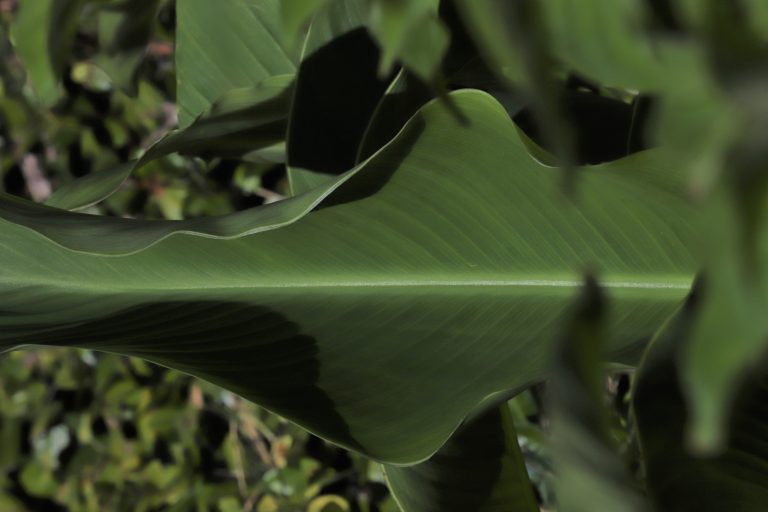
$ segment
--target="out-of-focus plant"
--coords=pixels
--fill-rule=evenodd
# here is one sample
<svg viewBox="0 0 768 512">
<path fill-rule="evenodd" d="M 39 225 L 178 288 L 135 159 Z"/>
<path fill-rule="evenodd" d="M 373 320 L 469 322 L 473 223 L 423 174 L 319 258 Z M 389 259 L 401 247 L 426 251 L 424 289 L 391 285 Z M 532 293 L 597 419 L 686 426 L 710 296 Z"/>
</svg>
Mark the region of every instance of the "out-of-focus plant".
<svg viewBox="0 0 768 512">
<path fill-rule="evenodd" d="M 1 506 L 4 511 L 45 510 L 119 511 L 180 510 L 248 510 L 269 511 L 302 509 L 332 498 L 348 507 L 362 499 L 373 511 L 387 492 L 375 467 L 362 460 L 353 459 L 221 388 L 133 359 L 82 351 L 45 350 L 32 353 L 15 353 L 3 359 L 0 434 L 3 440 Z"/>
</svg>

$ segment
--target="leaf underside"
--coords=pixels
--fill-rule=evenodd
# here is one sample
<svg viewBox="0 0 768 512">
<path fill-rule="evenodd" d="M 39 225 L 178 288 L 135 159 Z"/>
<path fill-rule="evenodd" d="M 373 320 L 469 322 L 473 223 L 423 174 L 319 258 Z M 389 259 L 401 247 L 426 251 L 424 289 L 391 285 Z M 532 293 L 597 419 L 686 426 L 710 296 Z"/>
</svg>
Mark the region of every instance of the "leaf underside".
<svg viewBox="0 0 768 512">
<path fill-rule="evenodd" d="M 245 213 L 213 218 L 221 229 L 255 234 L 227 239 L 194 235 L 194 221 L 156 223 L 89 216 L 2 199 L 0 242 L 0 341 L 6 349 L 27 344 L 80 346 L 138 356 L 198 376 L 232 390 L 296 422 L 323 437 L 386 462 L 413 463 L 431 456 L 476 404 L 495 391 L 520 388 L 544 377 L 566 307 L 579 286 L 578 275 L 588 265 L 600 276 L 612 305 L 607 347 L 608 359 L 631 362 L 637 349 L 686 293 L 694 267 L 687 246 L 690 214 L 674 171 L 665 167 L 663 153 L 646 152 L 609 164 L 582 169 L 577 202 L 560 197 L 558 172 L 531 159 L 502 106 L 484 92 L 462 91 L 451 94 L 470 122 L 462 126 L 437 102 L 426 104 L 394 140 L 324 193 L 314 209 L 306 208 L 306 194 L 273 205 L 271 214 Z M 274 224 L 274 216 L 294 212 L 289 222 Z M 23 208 L 25 215 L 12 215 L 14 208 Z"/>
</svg>

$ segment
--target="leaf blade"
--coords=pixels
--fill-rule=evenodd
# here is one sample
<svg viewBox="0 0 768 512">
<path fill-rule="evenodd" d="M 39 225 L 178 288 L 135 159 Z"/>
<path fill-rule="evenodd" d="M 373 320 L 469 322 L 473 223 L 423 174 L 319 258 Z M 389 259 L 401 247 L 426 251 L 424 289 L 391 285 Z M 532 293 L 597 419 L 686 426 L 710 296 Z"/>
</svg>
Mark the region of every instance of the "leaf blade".
<svg viewBox="0 0 768 512">
<path fill-rule="evenodd" d="M 280 228 L 225 240 L 178 232 L 129 255 L 103 255 L 121 237 L 113 232 L 123 220 L 85 217 L 59 212 L 48 220 L 54 236 L 69 222 L 76 228 L 104 222 L 105 238 L 79 228 L 92 246 L 84 253 L 58 247 L 29 227 L 3 220 L 0 235 L 1 344 L 6 348 L 26 344 L 75 344 L 135 355 L 191 373 L 248 397 L 327 439 L 385 462 L 404 464 L 422 461 L 438 449 L 475 405 L 496 391 L 520 389 L 542 378 L 551 363 L 553 341 L 579 283 L 577 269 L 593 259 L 616 306 L 608 328 L 606 358 L 622 360 L 665 318 L 687 290 L 693 265 L 687 246 L 689 209 L 672 170 L 665 167 L 662 153 L 645 153 L 611 164 L 584 169 L 579 205 L 555 202 L 559 188 L 556 171 L 532 161 L 503 107 L 485 93 L 464 90 L 453 96 L 472 123 L 461 125 L 437 102 L 427 103 L 394 140 L 351 173 L 319 206 Z M 141 233 L 147 223 L 130 223 Z"/>
</svg>

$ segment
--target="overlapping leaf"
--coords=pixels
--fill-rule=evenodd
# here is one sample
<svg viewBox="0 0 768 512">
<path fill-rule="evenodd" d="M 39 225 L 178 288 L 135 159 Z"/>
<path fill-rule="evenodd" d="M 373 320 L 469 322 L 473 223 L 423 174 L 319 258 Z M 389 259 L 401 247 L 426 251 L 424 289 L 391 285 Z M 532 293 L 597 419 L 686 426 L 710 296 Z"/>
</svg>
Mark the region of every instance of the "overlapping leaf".
<svg viewBox="0 0 768 512">
<path fill-rule="evenodd" d="M 181 127 L 185 127 L 211 104 L 232 89 L 252 86 L 272 76 L 295 73 L 298 56 L 297 50 L 291 49 L 280 34 L 280 2 L 276 0 L 233 0 L 225 2 L 211 2 L 207 0 L 185 0 L 177 5 L 179 31 L 177 41 L 177 58 L 179 122 Z"/>
</svg>

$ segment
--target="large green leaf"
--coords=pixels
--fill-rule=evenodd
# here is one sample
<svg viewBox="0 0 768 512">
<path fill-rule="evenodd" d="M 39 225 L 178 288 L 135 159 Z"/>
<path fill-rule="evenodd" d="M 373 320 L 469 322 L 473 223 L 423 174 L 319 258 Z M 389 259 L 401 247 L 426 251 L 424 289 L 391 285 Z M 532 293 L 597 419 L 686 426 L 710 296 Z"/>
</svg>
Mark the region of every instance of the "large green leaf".
<svg viewBox="0 0 768 512">
<path fill-rule="evenodd" d="M 736 510 L 748 512 L 764 510 L 768 494 L 768 424 L 766 420 L 766 399 L 768 395 L 768 383 L 763 375 L 757 379 L 754 375 L 743 377 L 743 391 L 730 416 L 724 450 L 715 456 L 699 457 L 689 452 L 685 437 L 689 411 L 680 386 L 680 372 L 679 363 L 682 350 L 690 340 L 691 328 L 700 304 L 699 294 L 694 292 L 686 304 L 665 325 L 653 340 L 639 370 L 633 399 L 633 403 L 646 470 L 647 488 L 660 510 L 689 511 L 709 511 Z"/>
<path fill-rule="evenodd" d="M 453 511 L 498 512 L 535 512 L 539 510 L 527 474 L 509 409 L 505 404 L 468 419 L 454 435 L 428 460 L 410 467 L 387 466 L 385 471 L 391 492 L 404 512 L 449 512 Z"/>
<path fill-rule="evenodd" d="M 271 76 L 295 73 L 298 52 L 290 49 L 287 43 L 280 34 L 280 0 L 229 0 L 225 2 L 212 2 L 208 0 L 180 0 L 177 5 L 178 31 L 176 57 L 177 61 L 179 121 L 181 127 L 186 126 L 212 103 L 230 90 L 254 85 Z"/>
<path fill-rule="evenodd" d="M 504 108 L 484 92 L 462 90 L 451 95 L 469 122 L 463 125 L 437 103 L 428 103 L 389 144 L 347 175 L 307 214 L 305 195 L 257 211 L 206 220 L 231 233 L 241 229 L 255 235 L 226 240 L 198 236 L 191 221 L 157 223 L 86 216 L 2 198 L 0 240 L 0 339 L 4 348 L 30 344 L 73 345 L 134 355 L 185 371 L 228 388 L 279 413 L 323 437 L 386 462 L 411 463 L 430 457 L 481 399 L 495 392 L 520 388 L 542 378 L 550 363 L 555 338 L 574 292 L 579 288 L 578 271 L 588 265 L 599 271 L 613 308 L 606 332 L 606 358 L 631 362 L 633 353 L 671 311 L 688 288 L 694 266 L 688 248 L 690 208 L 681 197 L 682 182 L 660 152 L 644 152 L 610 164 L 581 169 L 580 193 L 577 204 L 560 197 L 557 173 L 530 158 Z M 292 222 L 275 224 L 273 216 L 292 212 Z"/>
</svg>

